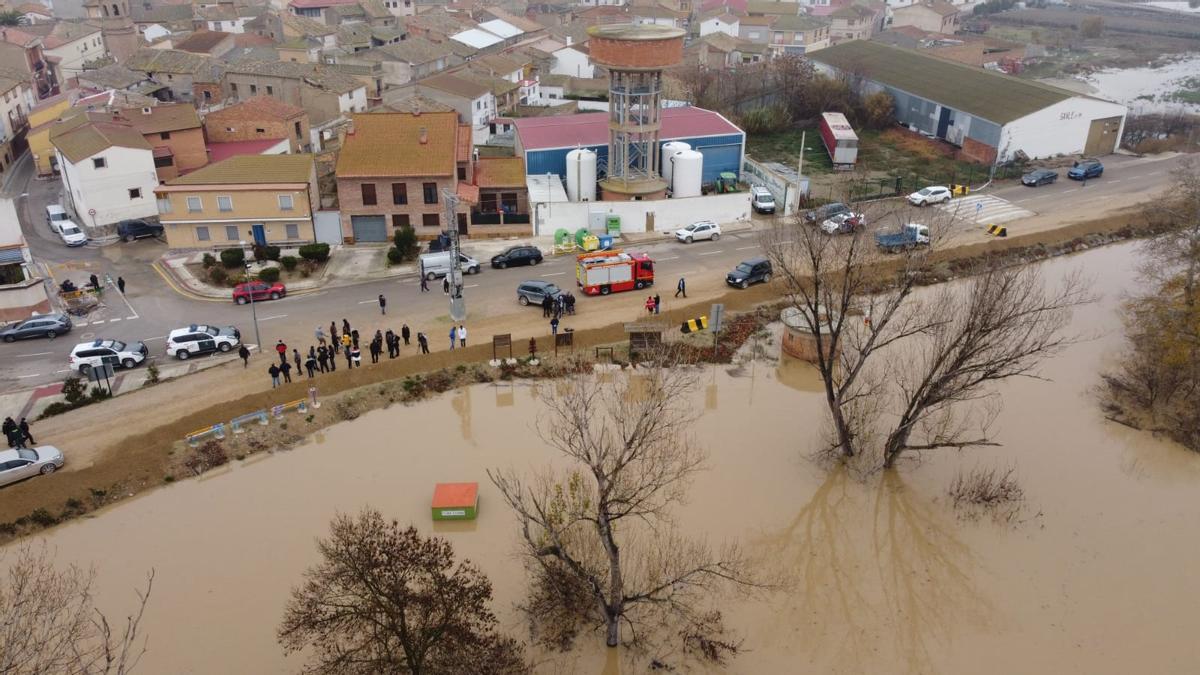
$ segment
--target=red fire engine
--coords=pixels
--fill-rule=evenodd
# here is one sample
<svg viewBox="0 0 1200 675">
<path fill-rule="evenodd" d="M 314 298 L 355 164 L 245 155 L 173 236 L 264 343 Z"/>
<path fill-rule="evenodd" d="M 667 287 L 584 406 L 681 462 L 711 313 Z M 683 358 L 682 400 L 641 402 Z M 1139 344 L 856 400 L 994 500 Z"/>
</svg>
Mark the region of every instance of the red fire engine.
<svg viewBox="0 0 1200 675">
<path fill-rule="evenodd" d="M 641 289 L 652 284 L 654 280 L 654 264 L 652 259 L 644 253 L 626 253 L 619 250 L 611 250 L 580 254 L 577 259 L 577 283 L 587 295 L 606 295 L 610 293 L 635 289 Z"/>
</svg>

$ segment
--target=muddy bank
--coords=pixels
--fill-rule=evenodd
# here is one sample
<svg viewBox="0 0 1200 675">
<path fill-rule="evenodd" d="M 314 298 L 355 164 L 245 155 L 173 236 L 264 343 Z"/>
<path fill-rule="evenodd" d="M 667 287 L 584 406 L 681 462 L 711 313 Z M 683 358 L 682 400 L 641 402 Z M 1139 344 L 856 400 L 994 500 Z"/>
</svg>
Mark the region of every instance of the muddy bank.
<svg viewBox="0 0 1200 675">
<path fill-rule="evenodd" d="M 41 528 L 163 484 L 164 476 L 176 476 L 178 457 L 171 454 L 187 433 L 247 412 L 306 397 L 308 382 L 300 379 L 277 390 L 267 389 L 239 396 L 231 392 L 226 402 L 201 408 L 131 426 L 128 434 L 98 452 L 95 461 L 85 468 L 61 472 L 49 480 L 34 480 L 6 488 L 0 501 L 0 537 L 10 537 Z M 1145 236 L 1157 230 L 1142 218 L 1140 212 L 1131 210 L 1094 221 L 1070 225 L 1059 229 L 984 241 L 935 253 L 936 264 L 927 284 L 956 278 L 981 261 L 1000 261 L 1015 264 L 1082 250 L 1132 237 Z M 321 376 L 317 383 L 323 398 L 424 373 L 485 362 L 492 357 L 491 344 L 477 344 L 465 349 L 396 359 L 350 371 L 345 369 Z M 185 399 L 192 394 L 191 378 L 184 378 L 66 414 L 56 424 L 84 429 L 91 425 L 113 425 L 112 409 L 123 405 L 141 415 L 153 416 L 157 399 Z M 670 327 L 708 311 L 711 302 L 723 302 L 730 313 L 747 312 L 779 300 L 776 288 L 761 284 L 746 290 L 736 290 L 665 313 L 659 318 Z M 596 346 L 625 342 L 624 323 L 613 323 L 600 328 L 575 331 L 575 353 L 592 357 Z M 514 355 L 521 356 L 526 353 L 527 335 L 514 335 Z M 538 336 L 543 354 L 548 346 L 548 336 Z M 240 364 L 230 364 L 213 370 L 240 369 Z M 880 270 L 881 278 L 892 272 L 886 268 Z"/>
</svg>

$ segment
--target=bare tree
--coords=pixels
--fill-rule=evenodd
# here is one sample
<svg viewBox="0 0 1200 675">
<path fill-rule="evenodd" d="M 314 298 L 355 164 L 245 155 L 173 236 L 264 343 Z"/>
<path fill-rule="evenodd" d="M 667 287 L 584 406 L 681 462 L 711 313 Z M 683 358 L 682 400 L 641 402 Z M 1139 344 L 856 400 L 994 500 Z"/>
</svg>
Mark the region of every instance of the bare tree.
<svg viewBox="0 0 1200 675">
<path fill-rule="evenodd" d="M 689 645 L 717 660 L 737 648 L 737 643 L 712 635 L 697 640 L 694 628 L 720 634 L 722 626 L 703 606 L 720 586 L 750 584 L 739 552 L 732 544 L 714 552 L 706 543 L 681 537 L 672 526 L 670 507 L 684 499 L 690 477 L 701 468 L 704 455 L 688 435 L 695 416 L 688 405 L 694 377 L 690 369 L 653 367 L 634 375 L 614 377 L 609 383 L 585 374 L 543 388 L 547 412 L 538 425 L 541 436 L 575 466 L 567 471 L 545 471 L 526 480 L 512 471 L 489 471 L 489 476 L 516 513 L 521 528 L 522 546 L 534 572 L 534 595 L 541 610 L 555 605 L 566 610 L 542 615 L 559 622 L 570 621 L 568 641 L 576 626 L 604 628 L 606 645 L 647 644 L 658 637 L 664 624 L 673 626 Z"/>
<path fill-rule="evenodd" d="M 527 671 L 519 644 L 495 632 L 495 618 L 489 607 L 492 597 L 492 584 L 469 560 L 456 563 L 453 550 L 448 541 L 437 537 L 422 537 L 414 527 L 401 527 L 396 521 L 386 522 L 378 511 L 365 508 L 357 518 L 345 515 L 334 517 L 329 538 L 317 542 L 323 561 L 306 572 L 306 583 L 294 590 L 277 635 L 288 653 L 309 649 L 313 652 L 303 672 L 324 674 L 345 673 L 391 673 L 436 674 L 471 673 L 504 675 Z"/>
<path fill-rule="evenodd" d="M 137 592 L 138 602 L 136 609 L 125 618 L 123 629 L 114 630 L 107 617 L 94 606 L 92 595 L 96 576 L 94 570 L 85 570 L 72 566 L 62 569 L 55 569 L 53 555 L 43 546 L 26 545 L 17 548 L 8 565 L 6 584 L 0 585 L 0 675 L 124 675 L 133 671 L 145 652 L 146 638 L 140 633 L 140 625 L 153 585 L 153 571 L 149 574 L 145 590 Z"/>
</svg>

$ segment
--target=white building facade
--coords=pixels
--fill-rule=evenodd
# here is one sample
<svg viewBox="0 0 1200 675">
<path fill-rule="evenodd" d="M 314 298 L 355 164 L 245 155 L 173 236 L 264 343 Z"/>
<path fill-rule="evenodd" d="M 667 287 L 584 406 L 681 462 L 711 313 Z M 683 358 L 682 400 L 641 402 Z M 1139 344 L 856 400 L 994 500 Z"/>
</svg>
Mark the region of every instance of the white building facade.
<svg viewBox="0 0 1200 675">
<path fill-rule="evenodd" d="M 70 41 L 65 41 L 53 48 L 43 48 L 44 55 L 58 58 L 61 77 L 65 79 L 77 76 L 83 69 L 84 63 L 109 56 L 101 31 L 98 29 L 93 32 Z"/>
<path fill-rule="evenodd" d="M 73 220 L 89 229 L 89 236 L 97 236 L 99 229 L 126 219 L 156 217 L 158 213 L 154 190 L 159 185 L 151 149 L 111 146 L 77 162 L 71 162 L 61 151 L 57 153 L 63 183 L 66 206 L 73 214 Z"/>
</svg>

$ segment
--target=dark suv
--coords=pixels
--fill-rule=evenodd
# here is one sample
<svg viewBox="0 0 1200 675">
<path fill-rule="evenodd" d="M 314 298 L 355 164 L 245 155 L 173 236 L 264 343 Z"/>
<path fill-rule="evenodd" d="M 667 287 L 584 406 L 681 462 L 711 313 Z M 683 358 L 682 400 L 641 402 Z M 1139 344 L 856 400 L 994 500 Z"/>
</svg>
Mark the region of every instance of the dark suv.
<svg viewBox="0 0 1200 675">
<path fill-rule="evenodd" d="M 850 209 L 846 204 L 834 202 L 836 203 L 826 204 L 811 210 L 805 214 L 805 221 L 811 224 L 819 224 L 836 215 L 843 213 L 849 213 Z"/>
<path fill-rule="evenodd" d="M 118 234 L 123 241 L 130 242 L 138 238 L 153 237 L 158 237 L 164 235 L 164 229 L 162 225 L 144 220 L 126 220 L 119 222 L 117 228 Z"/>
<path fill-rule="evenodd" d="M 491 260 L 491 264 L 493 268 L 503 269 L 510 266 L 531 265 L 535 265 L 542 262 L 543 256 L 541 252 L 537 247 L 531 246 L 516 246 L 510 248 L 495 256 Z"/>
<path fill-rule="evenodd" d="M 1103 165 L 1098 159 L 1088 158 L 1083 158 L 1075 161 L 1072 167 L 1068 172 L 1068 177 L 1075 180 L 1084 180 L 1101 176 L 1103 172 Z"/>
<path fill-rule="evenodd" d="M 746 289 L 750 284 L 761 282 L 765 283 L 770 281 L 772 270 L 771 262 L 767 258 L 757 257 L 741 262 L 734 270 L 727 274 L 726 282 L 729 285 Z"/>
</svg>

